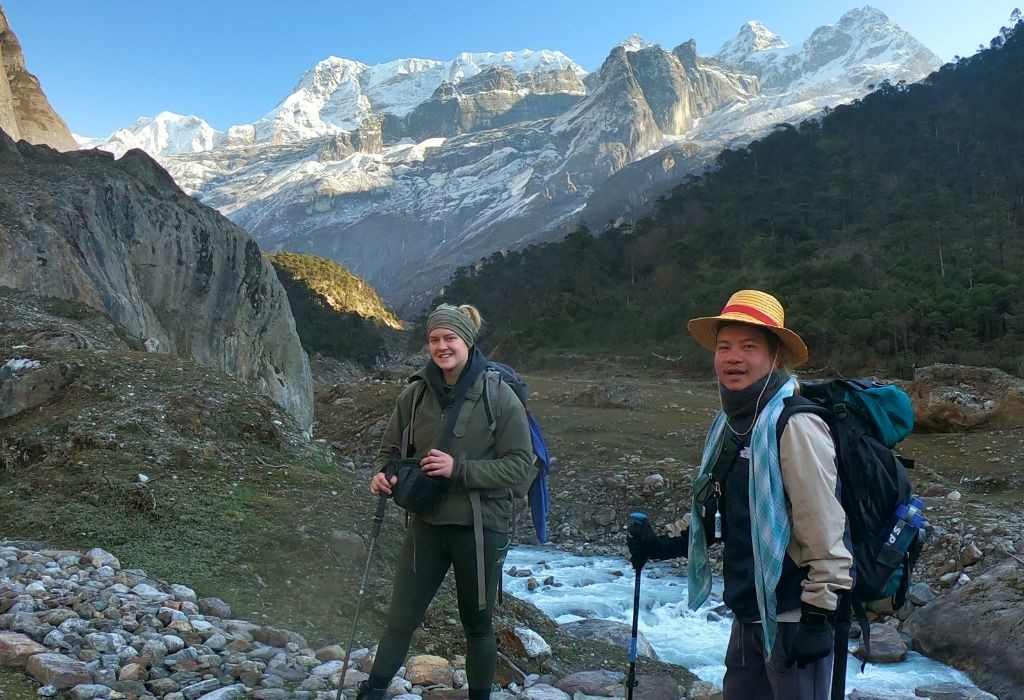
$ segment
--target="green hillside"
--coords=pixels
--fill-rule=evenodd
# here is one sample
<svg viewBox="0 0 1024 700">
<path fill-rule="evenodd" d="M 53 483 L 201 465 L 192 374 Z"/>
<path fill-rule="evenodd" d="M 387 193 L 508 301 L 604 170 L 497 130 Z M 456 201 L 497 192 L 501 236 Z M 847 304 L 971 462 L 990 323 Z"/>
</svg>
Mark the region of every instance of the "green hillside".
<svg viewBox="0 0 1024 700">
<path fill-rule="evenodd" d="M 388 353 L 387 348 L 395 346 L 403 327 L 401 322 L 380 298 L 372 286 L 336 262 L 308 254 L 281 252 L 265 255 L 274 266 L 279 279 L 286 290 L 302 345 L 307 352 L 352 361 L 365 366 L 373 366 L 379 357 Z"/>
<path fill-rule="evenodd" d="M 723 152 L 709 173 L 678 186 L 648 219 L 595 236 L 580 230 L 559 242 L 493 256 L 480 266 L 457 270 L 444 298 L 480 304 L 492 330 L 487 341 L 513 351 L 587 350 L 648 356 L 651 351 L 704 365 L 706 360 L 685 332 L 686 319 L 717 311 L 732 291 L 749 286 L 774 291 L 790 312 L 789 325 L 804 333 L 812 350 L 811 365 L 847 371 L 883 369 L 899 374 L 915 364 L 948 361 L 999 366 L 1016 374 L 1024 371 L 1024 95 L 1024 34 L 1016 29 L 1003 29 L 988 50 L 944 66 L 920 84 L 884 84 L 863 99 L 796 126 L 785 125 L 746 148 Z"/>
</svg>

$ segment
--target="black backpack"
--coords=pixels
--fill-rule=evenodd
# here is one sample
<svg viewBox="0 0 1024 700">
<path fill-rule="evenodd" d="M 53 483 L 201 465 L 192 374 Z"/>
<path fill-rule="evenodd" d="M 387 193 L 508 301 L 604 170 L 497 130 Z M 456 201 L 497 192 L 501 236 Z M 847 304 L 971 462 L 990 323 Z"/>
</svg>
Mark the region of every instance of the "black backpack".
<svg viewBox="0 0 1024 700">
<path fill-rule="evenodd" d="M 907 470 L 913 468 L 913 461 L 894 454 L 892 448 L 912 431 L 914 414 L 909 397 L 897 386 L 872 381 L 837 379 L 828 381 L 801 383 L 801 392 L 786 399 L 776 429 L 780 436 L 790 417 L 797 413 L 813 413 L 825 419 L 835 443 L 839 484 L 839 498 L 847 516 L 853 564 L 854 587 L 849 595 L 842 596 L 837 614 L 837 643 L 842 625 L 848 635 L 852 612 L 861 627 L 864 650 L 870 656 L 870 636 L 866 610 L 869 603 L 891 597 L 894 611 L 906 602 L 913 567 L 923 545 L 920 529 L 916 531 L 906 553 L 895 563 L 883 551 L 897 522 L 896 511 L 899 506 L 909 504 L 912 496 L 910 479 Z M 845 657 L 843 653 L 843 672 L 845 676 Z"/>
</svg>

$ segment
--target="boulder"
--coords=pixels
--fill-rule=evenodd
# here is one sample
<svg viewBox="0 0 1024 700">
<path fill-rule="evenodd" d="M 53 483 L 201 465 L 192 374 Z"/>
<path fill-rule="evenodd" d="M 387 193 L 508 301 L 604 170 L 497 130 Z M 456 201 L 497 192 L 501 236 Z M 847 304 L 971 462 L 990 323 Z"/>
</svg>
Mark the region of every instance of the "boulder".
<svg viewBox="0 0 1024 700">
<path fill-rule="evenodd" d="M 917 697 L 926 698 L 930 700 L 999 700 L 996 696 L 976 687 L 950 682 L 942 682 L 918 687 L 914 690 Z"/>
<path fill-rule="evenodd" d="M 637 679 L 637 685 L 633 693 L 634 700 L 677 700 L 680 696 L 678 684 L 676 680 L 670 676 L 662 675 L 638 674 Z"/>
<path fill-rule="evenodd" d="M 69 383 L 72 372 L 70 366 L 63 364 L 44 365 L 38 361 L 14 358 L 0 365 L 0 421 L 55 400 Z"/>
<path fill-rule="evenodd" d="M 1019 651 L 1024 648 L 1024 568 L 1016 559 L 1008 559 L 914 612 L 904 623 L 903 631 L 914 640 L 915 648 L 930 657 L 965 671 L 977 684 L 1000 697 L 1011 697 L 1024 686 L 1024 656 Z"/>
<path fill-rule="evenodd" d="M 559 689 L 547 684 L 539 683 L 524 690 L 521 696 L 521 700 L 570 700 L 571 696 Z"/>
<path fill-rule="evenodd" d="M 48 651 L 45 647 L 23 634 L 10 632 L 0 632 L 0 667 L 11 667 L 24 670 L 31 656 Z"/>
<path fill-rule="evenodd" d="M 943 364 L 917 369 L 908 392 L 914 405 L 915 415 L 915 430 L 923 432 L 961 432 L 982 427 L 987 429 L 1019 426 L 1024 420 L 1024 381 L 997 369 Z"/>
<path fill-rule="evenodd" d="M 500 644 L 518 658 L 543 659 L 551 656 L 552 650 L 549 644 L 537 633 L 529 628 L 521 627 L 505 628 L 498 630 L 497 634 Z"/>
<path fill-rule="evenodd" d="M 870 640 L 871 652 L 867 662 L 880 664 L 895 663 L 905 660 L 909 650 L 897 630 L 888 625 L 880 624 L 871 624 L 870 629 Z M 853 652 L 854 657 L 864 661 L 866 654 L 863 645 L 859 645 Z"/>
<path fill-rule="evenodd" d="M 52 653 L 39 653 L 30 657 L 26 666 L 27 673 L 43 685 L 51 685 L 60 690 L 70 688 L 82 684 L 91 684 L 93 680 L 92 675 L 86 664 L 74 658 L 60 654 Z"/>
<path fill-rule="evenodd" d="M 578 692 L 590 696 L 611 697 L 621 694 L 622 688 L 625 681 L 625 676 L 622 672 L 605 670 L 595 670 L 573 673 L 555 682 L 555 687 L 572 696 Z"/>
<path fill-rule="evenodd" d="M 586 619 L 561 624 L 560 628 L 564 631 L 577 637 L 585 639 L 593 639 L 628 649 L 631 643 L 632 631 L 630 625 L 620 622 L 596 619 Z M 638 632 L 638 654 L 656 660 L 658 659 L 657 654 L 642 632 Z"/>
<path fill-rule="evenodd" d="M 450 686 L 452 679 L 452 668 L 448 661 L 442 657 L 430 655 L 418 655 L 409 658 L 406 665 L 405 679 L 416 685 L 437 685 Z"/>
</svg>

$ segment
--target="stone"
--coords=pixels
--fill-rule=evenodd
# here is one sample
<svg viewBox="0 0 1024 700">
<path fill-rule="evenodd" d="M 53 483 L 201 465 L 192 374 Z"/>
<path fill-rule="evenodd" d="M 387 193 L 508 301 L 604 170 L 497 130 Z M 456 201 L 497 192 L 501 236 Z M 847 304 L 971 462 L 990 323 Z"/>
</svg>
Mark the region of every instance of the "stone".
<svg viewBox="0 0 1024 700">
<path fill-rule="evenodd" d="M 677 681 L 672 677 L 664 675 L 638 674 L 637 679 L 638 686 L 634 689 L 633 697 L 637 700 L 676 700 L 680 695 Z"/>
<path fill-rule="evenodd" d="M 871 640 L 870 638 L 871 654 L 867 660 L 871 663 L 896 663 L 905 659 L 909 650 L 897 631 L 891 626 L 880 624 L 872 624 L 870 628 Z M 854 657 L 864 661 L 865 653 L 862 646 L 858 646 L 853 652 Z"/>
<path fill-rule="evenodd" d="M 253 631 L 252 635 L 255 640 L 273 647 L 284 647 L 288 644 L 294 644 L 299 648 L 307 648 L 308 644 L 303 636 L 290 630 L 278 628 L 270 626 L 262 626 Z"/>
<path fill-rule="evenodd" d="M 930 657 L 958 668 L 970 668 L 971 679 L 999 697 L 1012 697 L 1024 684 L 1024 657 L 1018 652 L 1024 645 L 1024 565 L 1011 558 L 977 576 L 967 584 L 954 588 L 943 596 L 918 609 L 903 625 L 903 631 L 914 639 L 916 649 Z"/>
<path fill-rule="evenodd" d="M 441 657 L 430 655 L 417 655 L 409 658 L 406 664 L 405 678 L 415 685 L 427 686 L 432 685 L 450 686 L 452 678 L 452 668 L 447 660 Z"/>
<path fill-rule="evenodd" d="M 514 627 L 514 628 L 500 630 L 499 635 L 500 641 L 518 658 L 543 659 L 550 657 L 552 653 L 551 647 L 537 632 L 525 627 Z"/>
<path fill-rule="evenodd" d="M 214 690 L 204 695 L 200 696 L 200 700 L 236 700 L 245 696 L 245 687 L 241 684 L 235 684 Z"/>
<path fill-rule="evenodd" d="M 71 657 L 54 653 L 39 653 L 30 657 L 26 666 L 27 673 L 43 685 L 52 685 L 59 689 L 67 689 L 80 684 L 90 684 L 93 680 L 92 675 L 85 663 Z"/>
<path fill-rule="evenodd" d="M 221 687 L 219 680 L 215 679 L 206 679 L 183 687 L 180 691 L 186 700 L 195 700 Z"/>
<path fill-rule="evenodd" d="M 194 590 L 186 586 L 178 584 L 171 584 L 170 588 L 175 601 L 197 603 L 197 595 Z"/>
<path fill-rule="evenodd" d="M 908 592 L 908 598 L 914 605 L 921 606 L 926 605 L 937 597 L 926 582 L 921 581 L 917 583 L 912 584 Z"/>
<path fill-rule="evenodd" d="M 94 548 L 86 552 L 82 559 L 82 563 L 97 568 L 108 566 L 116 571 L 121 569 L 121 565 L 116 556 L 100 548 Z"/>
<path fill-rule="evenodd" d="M 231 618 L 231 608 L 223 600 L 214 597 L 200 598 L 197 603 L 201 614 L 221 618 Z"/>
<path fill-rule="evenodd" d="M 585 695 L 605 697 L 612 697 L 620 693 L 626 676 L 621 672 L 605 670 L 596 670 L 594 671 L 584 671 L 571 674 L 556 682 L 555 687 L 572 696 L 578 692 Z"/>
<path fill-rule="evenodd" d="M 632 631 L 630 625 L 620 622 L 596 619 L 585 619 L 562 624 L 558 627 L 565 632 L 584 639 L 593 639 L 618 646 L 624 649 L 628 649 L 632 638 Z M 638 632 L 638 654 L 656 660 L 658 659 L 657 654 L 642 632 Z"/>
<path fill-rule="evenodd" d="M 47 648 L 23 634 L 11 632 L 0 632 L 0 667 L 12 667 L 24 671 L 29 658 L 33 655 L 46 652 Z"/>
<path fill-rule="evenodd" d="M 700 680 L 696 680 L 691 685 L 685 696 L 686 700 L 714 700 L 721 697 L 721 689 L 711 682 Z"/>
<path fill-rule="evenodd" d="M 913 382 L 908 390 L 915 409 L 915 432 L 960 432 L 984 427 L 988 429 L 1019 426 L 1024 420 L 1024 381 L 997 369 L 945 364 L 940 364 L 916 369 Z"/>
<path fill-rule="evenodd" d="M 665 485 L 665 478 L 659 473 L 649 474 L 643 481 L 641 488 L 642 493 L 649 495 L 664 489 Z"/>
<path fill-rule="evenodd" d="M 999 700 L 996 696 L 976 687 L 950 682 L 944 682 L 917 687 L 915 691 L 915 695 L 932 700 Z"/>
<path fill-rule="evenodd" d="M 109 698 L 112 691 L 110 687 L 98 684 L 85 683 L 74 686 L 69 691 L 70 700 L 95 700 L 101 698 Z"/>
<path fill-rule="evenodd" d="M 146 667 L 140 664 L 134 663 L 130 663 L 121 667 L 118 676 L 118 681 L 145 681 L 148 677 L 148 671 Z"/>
<path fill-rule="evenodd" d="M 981 551 L 974 542 L 970 542 L 960 551 L 959 562 L 960 568 L 965 568 L 973 565 L 979 562 L 983 556 Z"/>
<path fill-rule="evenodd" d="M 334 674 L 340 674 L 343 666 L 343 661 L 339 660 L 332 660 L 315 667 L 310 670 L 310 675 L 317 676 L 328 677 Z"/>
<path fill-rule="evenodd" d="M 323 662 L 338 660 L 343 660 L 345 656 L 345 650 L 339 645 L 330 645 L 321 648 L 315 652 L 315 658 Z M 350 663 L 351 661 L 351 655 L 350 656 Z"/>
<path fill-rule="evenodd" d="M 534 684 L 525 689 L 520 697 L 524 700 L 571 700 L 571 696 L 559 689 L 547 684 Z"/>
</svg>

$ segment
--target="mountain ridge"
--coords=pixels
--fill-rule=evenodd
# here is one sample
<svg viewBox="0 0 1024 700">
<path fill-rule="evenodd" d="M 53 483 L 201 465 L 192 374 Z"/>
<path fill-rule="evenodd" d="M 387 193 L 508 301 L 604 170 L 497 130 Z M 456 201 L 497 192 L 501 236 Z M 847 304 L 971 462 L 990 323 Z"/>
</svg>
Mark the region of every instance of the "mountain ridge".
<svg viewBox="0 0 1024 700">
<path fill-rule="evenodd" d="M 920 79 L 939 63 L 937 58 L 871 8 L 846 12 L 829 31 L 817 30 L 815 40 L 784 48 L 778 39 L 768 39 L 759 54 L 787 59 L 749 60 L 747 68 L 699 54 L 692 40 L 669 50 L 633 38 L 614 48 L 599 69 L 584 76 L 570 68 L 522 73 L 498 64 L 455 81 L 442 80 L 427 100 L 401 115 L 385 112 L 344 123 L 353 129 L 338 131 L 342 119 L 365 114 L 367 97 L 355 74 L 355 62 L 333 65 L 318 99 L 292 111 L 299 126 L 284 128 L 275 115 L 251 125 L 234 127 L 237 138 L 222 149 L 158 157 L 186 191 L 219 209 L 250 232 L 265 249 L 306 251 L 336 260 L 375 285 L 387 302 L 404 311 L 421 307 L 437 292 L 452 269 L 499 251 L 559 237 L 580 220 L 593 227 L 638 216 L 673 183 L 700 173 L 722 148 L 748 142 L 780 122 L 794 122 L 863 94 L 873 82 Z M 292 140 L 317 120 L 330 126 L 314 137 Z M 788 76 L 793 90 L 766 87 Z M 882 50 L 887 60 L 872 63 Z M 625 182 L 641 191 L 614 186 Z"/>
</svg>

